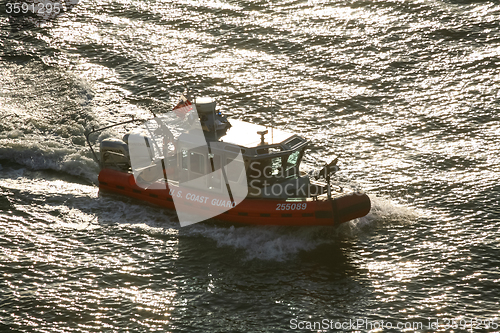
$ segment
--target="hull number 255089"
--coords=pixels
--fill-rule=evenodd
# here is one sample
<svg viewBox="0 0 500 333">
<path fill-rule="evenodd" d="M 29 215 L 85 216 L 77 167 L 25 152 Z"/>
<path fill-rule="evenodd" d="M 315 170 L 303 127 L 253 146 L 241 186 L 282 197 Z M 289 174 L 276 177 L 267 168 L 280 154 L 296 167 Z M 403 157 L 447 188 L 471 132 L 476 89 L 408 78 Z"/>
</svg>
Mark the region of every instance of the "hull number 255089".
<svg viewBox="0 0 500 333">
<path fill-rule="evenodd" d="M 277 204 L 276 210 L 305 210 L 307 207 L 307 203 L 288 203 L 284 204 Z"/>
</svg>

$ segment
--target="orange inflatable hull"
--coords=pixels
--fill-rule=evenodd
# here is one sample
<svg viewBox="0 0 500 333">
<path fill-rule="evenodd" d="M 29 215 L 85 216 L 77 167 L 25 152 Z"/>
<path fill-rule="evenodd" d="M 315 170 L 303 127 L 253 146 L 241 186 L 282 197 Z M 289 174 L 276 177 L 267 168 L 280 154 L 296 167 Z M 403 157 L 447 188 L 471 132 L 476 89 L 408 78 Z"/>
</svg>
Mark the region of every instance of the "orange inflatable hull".
<svg viewBox="0 0 500 333">
<path fill-rule="evenodd" d="M 290 201 L 271 199 L 246 199 L 236 206 L 214 218 L 225 221 L 245 224 L 262 225 L 303 226 L 336 226 L 347 221 L 367 215 L 371 208 L 371 201 L 365 193 L 353 193 L 347 195 L 336 197 L 331 200 L 318 200 L 306 199 L 295 201 Z M 152 203 L 169 209 L 176 210 L 171 194 L 175 195 L 175 191 L 164 187 L 156 189 L 151 188 L 143 189 L 136 184 L 132 174 L 104 168 L 99 174 L 99 188 L 104 191 L 109 191 Z M 189 207 L 190 211 L 196 213 L 197 211 L 207 213 L 213 206 L 223 203 L 216 199 L 206 202 L 194 199 L 196 195 L 192 195 L 193 200 L 183 200 L 182 204 Z"/>
</svg>

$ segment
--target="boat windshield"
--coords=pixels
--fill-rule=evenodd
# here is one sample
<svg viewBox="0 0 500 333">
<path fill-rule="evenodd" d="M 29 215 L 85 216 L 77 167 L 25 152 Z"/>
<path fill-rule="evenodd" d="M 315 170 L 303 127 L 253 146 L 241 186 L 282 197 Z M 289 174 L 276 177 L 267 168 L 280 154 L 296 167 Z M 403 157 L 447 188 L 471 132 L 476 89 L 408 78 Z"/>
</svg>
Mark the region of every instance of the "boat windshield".
<svg viewBox="0 0 500 333">
<path fill-rule="evenodd" d="M 267 159 L 263 159 L 251 162 L 249 167 L 247 171 L 247 176 L 251 178 L 272 177 L 287 177 L 295 175 L 300 161 L 301 149 L 293 152 L 289 155 L 271 158 Z"/>
<path fill-rule="evenodd" d="M 271 176 L 278 176 L 281 170 L 282 164 L 282 157 L 274 157 L 276 158 L 272 158 L 271 167 Z"/>
<path fill-rule="evenodd" d="M 299 159 L 300 153 L 302 151 L 298 150 L 288 156 L 288 158 L 286 162 L 285 169 L 287 171 L 298 166 Z"/>
</svg>

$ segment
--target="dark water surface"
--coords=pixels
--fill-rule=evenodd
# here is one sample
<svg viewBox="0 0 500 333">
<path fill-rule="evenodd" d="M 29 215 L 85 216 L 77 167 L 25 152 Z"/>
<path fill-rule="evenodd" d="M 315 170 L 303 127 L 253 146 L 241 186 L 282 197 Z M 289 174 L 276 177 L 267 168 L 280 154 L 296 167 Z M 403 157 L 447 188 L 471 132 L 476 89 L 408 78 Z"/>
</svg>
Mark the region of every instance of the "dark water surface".
<svg viewBox="0 0 500 333">
<path fill-rule="evenodd" d="M 0 330 L 30 332 L 142 332 L 158 330 L 176 332 L 294 332 L 291 321 L 360 320 L 409 323 L 422 322 L 424 327 L 412 331 L 452 331 L 444 324 L 468 320 L 489 320 L 500 325 L 500 4 L 495 1 L 358 0 L 346 1 L 145 1 L 123 0 L 110 2 L 86 1 L 45 27 L 17 31 L 10 28 L 7 17 L 0 15 L 0 298 Z M 346 188 L 364 188 L 373 201 L 371 214 L 337 228 L 234 227 L 208 222 L 180 228 L 173 212 L 97 191 L 97 168 L 84 141 L 85 130 L 170 109 L 186 83 L 197 95 L 215 96 L 221 110 L 235 118 L 297 132 L 313 142 L 305 168 L 316 167 L 340 153 L 342 170 L 335 179 Z M 473 332 L 500 332 L 484 324 Z M 117 129 L 94 138 L 95 143 L 116 133 Z M 429 319 L 440 324 L 438 329 L 428 328 Z M 316 327 L 298 331 L 322 331 Z"/>
</svg>

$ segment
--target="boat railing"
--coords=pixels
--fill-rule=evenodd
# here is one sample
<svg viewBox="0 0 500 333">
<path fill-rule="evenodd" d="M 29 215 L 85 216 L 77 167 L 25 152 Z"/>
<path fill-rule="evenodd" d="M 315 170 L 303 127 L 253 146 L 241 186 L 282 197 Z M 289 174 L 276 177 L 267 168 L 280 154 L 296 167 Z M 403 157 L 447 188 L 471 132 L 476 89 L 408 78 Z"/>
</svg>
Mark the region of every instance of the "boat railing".
<svg viewBox="0 0 500 333">
<path fill-rule="evenodd" d="M 95 133 L 100 132 L 107 129 L 126 124 L 136 122 L 141 122 L 141 124 L 144 120 L 135 119 L 133 115 L 132 118 L 133 119 L 126 121 L 110 125 L 100 128 L 96 129 L 93 127 L 91 131 L 87 132 L 85 135 L 87 143 L 93 155 L 94 160 L 100 165 L 101 165 L 102 161 L 98 158 L 92 145 L 90 142 L 90 136 Z"/>
</svg>

